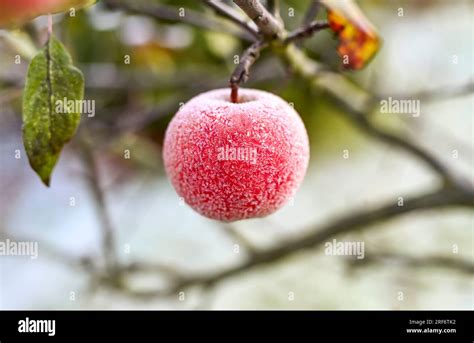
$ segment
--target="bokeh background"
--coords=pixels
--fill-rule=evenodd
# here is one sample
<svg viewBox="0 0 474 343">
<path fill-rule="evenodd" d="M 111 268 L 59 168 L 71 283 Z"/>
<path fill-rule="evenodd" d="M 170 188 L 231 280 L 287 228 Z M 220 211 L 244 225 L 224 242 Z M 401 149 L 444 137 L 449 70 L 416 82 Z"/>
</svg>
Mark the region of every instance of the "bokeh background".
<svg viewBox="0 0 474 343">
<path fill-rule="evenodd" d="M 78 136 L 66 147 L 54 172 L 51 187 L 46 188 L 30 168 L 21 141 L 21 92 L 29 59 L 45 37 L 46 18 L 40 16 L 23 30 L 0 31 L 0 143 L 1 155 L 0 238 L 39 241 L 39 259 L 22 256 L 0 256 L 0 308 L 7 309 L 171 309 L 211 308 L 216 309 L 472 309 L 474 305 L 474 283 L 472 267 L 463 269 L 429 263 L 412 265 L 396 258 L 376 260 L 379 254 L 417 257 L 442 256 L 473 264 L 473 210 L 451 209 L 416 212 L 336 237 L 338 241 L 364 241 L 366 255 L 374 257 L 377 263 L 364 259 L 356 262 L 344 256 L 325 256 L 323 245 L 224 279 L 211 287 L 189 287 L 184 300 L 176 294 L 141 298 L 124 289 L 109 287 L 90 275 L 87 267 L 73 265 L 65 256 L 100 262 L 103 251 L 101 239 L 102 212 L 88 180 L 92 165 L 85 163 L 80 141 L 84 136 L 94 151 L 96 174 L 115 235 L 118 258 L 123 263 L 134 261 L 159 265 L 191 275 L 213 272 L 241 262 L 246 252 L 235 253 L 235 237 L 228 232 L 237 232 L 261 250 L 280 243 L 358 209 L 374 207 L 401 197 L 419 194 L 439 185 L 437 176 L 411 156 L 364 134 L 341 115 L 342 108 L 289 71 L 270 51 L 264 52 L 253 68 L 246 87 L 268 90 L 293 103 L 305 122 L 311 140 L 311 162 L 305 181 L 295 197 L 286 207 L 269 217 L 233 223 L 230 227 L 200 216 L 181 202 L 164 174 L 161 153 L 165 128 L 181 103 L 204 91 L 227 86 L 236 56 L 249 44 L 222 29 L 218 32 L 108 9 L 103 3 L 76 12 L 76 16 L 54 15 L 54 32 L 67 47 L 86 79 L 86 98 L 95 100 L 95 117 L 83 116 Z M 385 94 L 410 94 L 432 89 L 450 89 L 473 81 L 473 1 L 416 0 L 406 1 L 360 0 L 359 4 L 383 37 L 383 47 L 367 69 L 346 75 L 365 88 Z M 473 182 L 473 96 L 469 94 L 421 103 L 421 116 L 377 114 L 375 119 L 401 131 Z M 326 30 L 305 41 L 304 48 L 310 56 L 336 69 L 340 63 L 333 34 Z M 299 26 L 310 1 L 283 0 L 281 16 L 290 30 Z M 131 288 L 153 289 L 167 282 L 160 272 L 154 269 L 130 277 Z M 172 6 L 204 12 L 206 16 L 218 18 L 196 1 L 157 1 Z M 22 55 L 22 64 L 14 64 L 16 54 Z M 288 16 L 288 8 L 294 8 L 295 17 Z M 15 158 L 15 150 L 21 150 L 21 159 Z M 126 150 L 130 151 L 130 159 L 123 158 Z M 129 55 L 131 64 L 123 63 Z M 351 155 L 344 159 L 344 149 Z"/>
</svg>

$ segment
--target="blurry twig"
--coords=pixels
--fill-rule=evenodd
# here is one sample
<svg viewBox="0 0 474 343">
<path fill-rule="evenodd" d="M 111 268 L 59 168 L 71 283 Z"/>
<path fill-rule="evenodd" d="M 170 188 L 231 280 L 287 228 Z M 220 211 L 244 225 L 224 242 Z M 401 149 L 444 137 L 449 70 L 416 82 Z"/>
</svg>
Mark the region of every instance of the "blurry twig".
<svg viewBox="0 0 474 343">
<path fill-rule="evenodd" d="M 442 178 L 444 182 L 451 185 L 455 185 L 459 187 L 469 187 L 466 181 L 460 179 L 458 176 L 454 175 L 450 168 L 444 163 L 426 150 L 420 147 L 405 137 L 402 137 L 394 133 L 389 132 L 372 124 L 365 114 L 355 111 L 348 110 L 343 113 L 356 125 L 370 135 L 390 145 L 395 146 L 404 150 L 415 156 L 422 161 L 438 174 Z"/>
<path fill-rule="evenodd" d="M 315 18 L 318 14 L 321 7 L 321 3 L 320 0 L 312 0 L 310 5 L 307 10 L 303 20 L 302 27 L 302 28 L 306 27 L 312 23 Z"/>
<path fill-rule="evenodd" d="M 31 238 L 14 235 L 3 235 L 3 233 L 0 237 L 0 241 L 8 238 L 13 241 L 18 242 L 36 242 L 38 245 L 38 258 L 41 258 L 42 256 L 46 256 L 56 262 L 58 262 L 72 268 L 84 271 L 90 274 L 94 274 L 97 272 L 93 263 L 93 256 L 85 256 L 79 257 L 73 256 L 52 244 L 46 241 L 39 241 L 35 238 Z"/>
<path fill-rule="evenodd" d="M 223 231 L 227 234 L 234 244 L 238 244 L 238 245 L 243 247 L 248 255 L 253 256 L 257 253 L 257 249 L 253 243 L 234 226 L 230 223 L 223 223 L 222 226 Z"/>
<path fill-rule="evenodd" d="M 408 256 L 404 254 L 387 252 L 380 252 L 367 255 L 367 253 L 363 259 L 348 259 L 348 264 L 352 267 L 365 267 L 373 264 L 396 263 L 409 267 L 418 268 L 422 267 L 423 268 L 429 267 L 436 268 L 447 268 L 451 270 L 456 270 L 462 273 L 470 274 L 474 274 L 474 264 L 471 262 L 464 259 L 460 259 L 446 256 L 438 256 L 434 255 L 430 256 Z"/>
<path fill-rule="evenodd" d="M 248 24 L 244 19 L 240 18 L 239 14 L 235 12 L 232 8 L 219 1 L 211 0 L 203 0 L 206 5 L 214 10 L 215 12 L 223 17 L 228 19 L 236 24 L 248 32 L 257 39 L 259 36 L 258 31 Z"/>
<path fill-rule="evenodd" d="M 179 272 L 179 270 L 172 265 L 156 262 L 151 263 L 143 261 L 135 261 L 121 267 L 121 272 L 126 274 L 141 273 L 157 273 L 166 275 L 169 278 L 173 280 L 177 280 L 183 277 Z"/>
<path fill-rule="evenodd" d="M 459 177 L 444 163 L 432 154 L 407 138 L 378 127 L 370 121 L 366 113 L 372 113 L 378 104 L 378 99 L 375 95 L 368 93 L 356 85 L 352 84 L 348 79 L 341 75 L 330 72 L 319 72 L 316 70 L 321 69 L 318 63 L 308 58 L 300 49 L 294 48 L 292 49 L 288 48 L 284 53 L 283 58 L 298 74 L 309 81 L 316 87 L 325 90 L 344 109 L 343 114 L 360 128 L 370 135 L 379 140 L 397 147 L 405 151 L 421 160 L 441 177 L 445 184 L 454 186 L 472 192 L 472 186 L 465 180 Z"/>
<path fill-rule="evenodd" d="M 119 263 L 115 245 L 115 234 L 111 219 L 109 215 L 104 194 L 100 184 L 100 177 L 98 167 L 91 144 L 86 136 L 81 143 L 82 153 L 82 157 L 87 167 L 89 174 L 86 175 L 86 180 L 92 193 L 93 198 L 95 202 L 100 219 L 101 224 L 100 227 L 102 231 L 102 244 L 107 273 L 112 277 L 118 276 L 119 267 Z"/>
<path fill-rule="evenodd" d="M 252 41 L 254 38 L 246 32 L 237 31 L 233 30 L 229 31 L 227 27 L 223 25 L 215 19 L 204 14 L 193 10 L 181 8 L 160 4 L 142 1 L 122 0 L 104 0 L 104 3 L 110 8 L 124 10 L 128 12 L 148 16 L 160 20 L 176 23 L 186 23 L 198 27 L 214 31 L 227 32 L 243 39 Z M 181 16 L 180 14 L 180 9 L 185 10 Z"/>
</svg>

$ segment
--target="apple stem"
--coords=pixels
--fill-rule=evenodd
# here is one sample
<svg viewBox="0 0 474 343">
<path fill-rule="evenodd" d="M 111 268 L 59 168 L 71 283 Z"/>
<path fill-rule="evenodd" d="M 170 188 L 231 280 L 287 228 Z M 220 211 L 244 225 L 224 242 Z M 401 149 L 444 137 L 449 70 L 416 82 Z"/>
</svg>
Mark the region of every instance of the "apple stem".
<svg viewBox="0 0 474 343">
<path fill-rule="evenodd" d="M 51 36 L 53 32 L 53 21 L 52 16 L 49 12 L 48 17 L 48 36 Z"/>
<path fill-rule="evenodd" d="M 231 87 L 231 94 L 230 98 L 232 103 L 238 103 L 238 85 L 232 84 Z"/>
</svg>

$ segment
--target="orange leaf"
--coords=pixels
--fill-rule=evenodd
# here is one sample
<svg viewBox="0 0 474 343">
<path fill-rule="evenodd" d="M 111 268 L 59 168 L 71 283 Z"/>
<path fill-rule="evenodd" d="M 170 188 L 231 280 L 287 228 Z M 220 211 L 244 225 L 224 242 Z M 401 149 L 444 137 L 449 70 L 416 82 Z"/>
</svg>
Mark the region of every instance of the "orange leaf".
<svg viewBox="0 0 474 343">
<path fill-rule="evenodd" d="M 328 8 L 328 19 L 330 27 L 337 36 L 339 40 L 339 44 L 337 49 L 339 54 L 343 60 L 343 65 L 346 69 L 357 70 L 363 68 L 373 57 L 379 49 L 381 42 L 380 38 L 374 27 L 361 11 L 355 2 L 351 0 L 323 0 L 323 4 Z"/>
</svg>

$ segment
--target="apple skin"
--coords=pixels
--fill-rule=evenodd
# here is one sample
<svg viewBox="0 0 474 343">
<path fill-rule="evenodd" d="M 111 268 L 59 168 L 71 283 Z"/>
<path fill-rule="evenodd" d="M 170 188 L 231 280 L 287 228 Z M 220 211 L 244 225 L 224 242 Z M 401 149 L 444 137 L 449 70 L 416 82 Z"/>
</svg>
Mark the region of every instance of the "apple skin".
<svg viewBox="0 0 474 343">
<path fill-rule="evenodd" d="M 8 27 L 17 26 L 38 16 L 51 13 L 52 14 L 69 11 L 72 8 L 78 9 L 96 2 L 96 0 L 0 0 L 0 28 L 4 28 Z"/>
<path fill-rule="evenodd" d="M 264 91 L 249 89 L 239 89 L 239 103 L 230 102 L 230 89 L 219 89 L 200 94 L 181 107 L 168 126 L 165 136 L 163 154 L 165 169 L 172 184 L 180 197 L 197 212 L 209 218 L 227 222 L 269 215 L 279 209 L 295 194 L 305 175 L 309 160 L 309 145 L 307 132 L 299 115 L 288 103 L 279 97 Z"/>
</svg>

